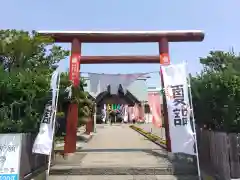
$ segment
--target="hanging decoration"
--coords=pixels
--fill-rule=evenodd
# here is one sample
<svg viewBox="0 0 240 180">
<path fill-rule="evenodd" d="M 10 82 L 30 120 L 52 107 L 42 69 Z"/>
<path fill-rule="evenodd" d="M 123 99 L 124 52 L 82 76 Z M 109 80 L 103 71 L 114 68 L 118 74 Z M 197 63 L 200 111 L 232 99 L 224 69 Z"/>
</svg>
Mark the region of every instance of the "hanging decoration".
<svg viewBox="0 0 240 180">
<path fill-rule="evenodd" d="M 89 73 L 90 85 L 90 91 L 96 94 L 98 94 L 107 90 L 107 87 L 110 86 L 110 93 L 113 94 L 117 94 L 119 89 L 120 84 L 121 85 L 124 92 L 126 92 L 126 89 L 138 78 L 143 76 L 147 74 L 147 73 L 128 74 L 99 74 Z"/>
<path fill-rule="evenodd" d="M 117 104 L 109 104 L 105 105 L 107 106 L 107 111 L 120 111 L 123 105 Z"/>
</svg>

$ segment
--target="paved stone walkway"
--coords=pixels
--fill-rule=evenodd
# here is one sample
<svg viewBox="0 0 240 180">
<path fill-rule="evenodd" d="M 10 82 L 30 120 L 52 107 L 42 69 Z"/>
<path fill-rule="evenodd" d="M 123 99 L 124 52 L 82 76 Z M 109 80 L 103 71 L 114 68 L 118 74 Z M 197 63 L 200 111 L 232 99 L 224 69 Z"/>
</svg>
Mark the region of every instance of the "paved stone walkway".
<svg viewBox="0 0 240 180">
<path fill-rule="evenodd" d="M 82 167 L 99 167 L 97 166 L 104 167 L 102 166 L 109 167 L 153 167 L 166 166 L 166 158 L 162 157 L 156 157 L 153 152 L 160 153 L 164 154 L 164 152 L 161 148 L 130 128 L 126 125 L 114 125 L 110 126 L 106 125 L 104 126 L 100 126 L 96 135 L 90 142 L 83 147 L 82 151 L 89 152 L 84 158 L 82 162 Z"/>
<path fill-rule="evenodd" d="M 153 174 L 151 175 L 131 175 L 122 175 L 118 173 L 128 169 L 134 169 L 138 168 L 140 173 L 145 169 L 165 168 L 171 165 L 168 160 L 166 152 L 157 145 L 153 143 L 129 127 L 129 125 L 121 124 L 117 124 L 115 125 L 97 125 L 97 132 L 89 142 L 83 146 L 81 150 L 67 160 L 63 160 L 52 167 L 53 176 L 50 176 L 50 180 L 75 179 L 85 180 L 86 179 L 90 180 L 99 179 L 97 180 L 105 179 L 118 180 L 149 179 L 149 180 L 153 179 L 172 180 L 177 179 L 173 176 L 169 175 L 159 176 Z M 102 175 L 98 174 L 101 169 L 107 169 L 114 174 Z M 66 174 L 60 176 L 59 172 Z M 116 176 L 113 172 L 116 171 Z"/>
</svg>

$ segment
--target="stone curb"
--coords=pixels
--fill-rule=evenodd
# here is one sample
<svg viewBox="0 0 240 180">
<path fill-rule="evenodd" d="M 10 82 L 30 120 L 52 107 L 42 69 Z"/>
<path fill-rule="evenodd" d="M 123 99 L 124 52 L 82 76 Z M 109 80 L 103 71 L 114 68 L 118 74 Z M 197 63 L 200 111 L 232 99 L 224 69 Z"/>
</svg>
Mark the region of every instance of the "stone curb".
<svg viewBox="0 0 240 180">
<path fill-rule="evenodd" d="M 50 171 L 50 175 L 186 175 L 186 172 L 182 173 L 182 171 L 181 170 L 177 171 L 170 167 L 161 167 L 157 168 L 149 167 L 140 168 L 134 167 L 136 168 L 130 167 L 116 167 L 110 168 L 105 167 L 87 168 L 75 168 L 69 167 L 67 170 L 66 166 L 64 169 L 53 169 Z M 195 175 L 195 173 L 193 174 L 187 174 L 190 175 Z"/>
<path fill-rule="evenodd" d="M 43 167 L 39 168 L 25 176 L 23 179 L 24 180 L 43 180 L 47 177 L 46 176 L 47 165 L 44 165 L 46 166 L 41 166 Z"/>
<path fill-rule="evenodd" d="M 152 134 L 148 132 L 147 132 L 141 128 L 137 127 L 134 125 L 132 125 L 128 126 L 145 137 L 154 143 L 160 146 L 165 149 L 166 149 L 166 141 L 161 138 L 158 136 Z"/>
</svg>

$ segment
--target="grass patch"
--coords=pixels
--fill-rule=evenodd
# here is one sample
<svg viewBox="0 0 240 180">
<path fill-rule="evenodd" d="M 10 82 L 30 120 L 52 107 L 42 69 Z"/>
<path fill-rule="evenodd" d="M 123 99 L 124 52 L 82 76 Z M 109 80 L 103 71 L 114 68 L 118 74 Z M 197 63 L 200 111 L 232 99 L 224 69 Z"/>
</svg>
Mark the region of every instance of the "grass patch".
<svg viewBox="0 0 240 180">
<path fill-rule="evenodd" d="M 161 144 L 166 145 L 166 140 L 165 140 L 160 137 L 149 132 L 147 132 L 141 128 L 138 127 L 134 125 L 130 125 L 129 127 L 133 129 L 146 137 L 150 140 L 154 142 L 159 142 Z"/>
<path fill-rule="evenodd" d="M 54 150 L 63 150 L 64 148 L 64 138 L 65 137 L 61 136 L 59 137 L 54 137 Z M 59 144 L 63 144 L 63 145 L 59 146 Z"/>
<path fill-rule="evenodd" d="M 54 151 L 57 151 L 64 150 L 64 146 L 57 146 L 59 147 L 54 147 Z"/>
</svg>

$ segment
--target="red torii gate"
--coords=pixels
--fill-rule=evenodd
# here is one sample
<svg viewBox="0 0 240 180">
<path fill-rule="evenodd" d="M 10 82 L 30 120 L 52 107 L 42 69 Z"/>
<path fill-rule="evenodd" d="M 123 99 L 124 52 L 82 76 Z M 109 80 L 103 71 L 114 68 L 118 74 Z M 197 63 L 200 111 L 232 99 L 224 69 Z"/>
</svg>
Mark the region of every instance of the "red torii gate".
<svg viewBox="0 0 240 180">
<path fill-rule="evenodd" d="M 170 65 L 169 50 L 169 42 L 178 42 L 203 41 L 204 37 L 204 32 L 197 30 L 189 30 L 185 31 L 179 30 L 181 31 L 39 31 L 38 33 L 43 36 L 47 36 L 53 38 L 55 42 L 64 43 L 71 43 L 72 46 L 71 51 L 69 78 L 73 81 L 75 86 L 77 86 L 79 82 L 80 72 L 80 64 L 101 64 L 106 63 L 110 64 L 119 63 L 159 63 L 162 65 Z M 153 56 L 81 56 L 81 44 L 84 43 L 147 43 L 150 42 L 157 42 L 159 45 L 159 55 Z M 65 153 L 74 153 L 76 150 L 77 132 L 78 110 L 77 104 L 70 104 L 69 111 L 67 119 L 67 124 L 65 141 L 65 145 L 64 149 Z M 165 130 L 166 134 L 167 146 L 168 151 L 171 152 L 171 142 L 169 134 L 169 128 L 167 112 L 166 101 L 165 97 L 163 96 Z M 163 80 L 162 82 L 162 88 L 163 86 Z"/>
</svg>

